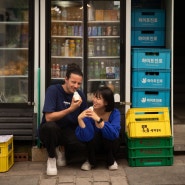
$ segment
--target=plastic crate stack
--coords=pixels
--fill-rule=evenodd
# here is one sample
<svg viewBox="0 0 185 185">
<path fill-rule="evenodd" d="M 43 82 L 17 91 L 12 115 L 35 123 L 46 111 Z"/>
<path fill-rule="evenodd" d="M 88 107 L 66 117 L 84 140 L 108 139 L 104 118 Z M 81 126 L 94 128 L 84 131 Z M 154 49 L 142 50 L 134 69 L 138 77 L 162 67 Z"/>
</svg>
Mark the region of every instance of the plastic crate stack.
<svg viewBox="0 0 185 185">
<path fill-rule="evenodd" d="M 14 162 L 14 152 L 13 139 L 13 135 L 0 135 L 0 172 L 5 172 L 7 171 L 13 166 Z"/>
<path fill-rule="evenodd" d="M 165 27 L 165 10 L 161 9 L 132 9 L 132 35 L 132 49 L 131 53 L 132 69 L 132 107 L 168 107 L 170 110 L 170 100 L 171 66 L 170 49 L 164 49 Z"/>
<path fill-rule="evenodd" d="M 154 166 L 169 166 L 173 164 L 173 142 L 171 133 L 171 129 L 169 115 L 169 111 L 167 107 L 161 107 L 159 108 L 131 108 L 127 111 L 126 118 L 126 144 L 127 154 L 129 166 L 136 167 L 143 166 L 141 167 Z"/>
</svg>

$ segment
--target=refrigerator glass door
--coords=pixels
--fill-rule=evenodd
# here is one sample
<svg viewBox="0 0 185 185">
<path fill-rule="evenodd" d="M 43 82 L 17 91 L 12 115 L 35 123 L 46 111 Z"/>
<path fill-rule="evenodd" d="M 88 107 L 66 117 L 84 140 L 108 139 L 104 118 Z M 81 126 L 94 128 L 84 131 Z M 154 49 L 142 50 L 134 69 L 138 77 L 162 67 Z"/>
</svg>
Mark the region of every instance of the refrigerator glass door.
<svg viewBox="0 0 185 185">
<path fill-rule="evenodd" d="M 115 102 L 120 102 L 120 70 L 119 72 L 120 66 L 120 1 L 89 1 L 88 7 L 87 12 L 88 10 L 88 41 L 87 39 L 88 45 L 88 68 L 87 75 L 88 79 L 87 90 L 87 98 L 91 103 L 93 92 L 100 86 L 109 86 L 114 92 Z"/>
<path fill-rule="evenodd" d="M 21 0 L 1 0 L 0 3 L 0 104 L 15 103 L 27 103 L 28 99 L 28 53 L 29 23 L 29 11 L 28 13 L 29 5 L 29 0 L 19 1 Z"/>
<path fill-rule="evenodd" d="M 66 72 L 67 68 L 67 64 L 74 63 L 78 64 L 82 69 L 83 63 L 82 65 L 83 51 L 83 14 L 82 1 L 51 1 L 51 30 L 50 34 L 51 38 L 51 46 L 50 50 L 51 52 L 51 67 L 50 65 L 51 73 L 51 80 L 60 80 L 64 79 Z"/>
</svg>

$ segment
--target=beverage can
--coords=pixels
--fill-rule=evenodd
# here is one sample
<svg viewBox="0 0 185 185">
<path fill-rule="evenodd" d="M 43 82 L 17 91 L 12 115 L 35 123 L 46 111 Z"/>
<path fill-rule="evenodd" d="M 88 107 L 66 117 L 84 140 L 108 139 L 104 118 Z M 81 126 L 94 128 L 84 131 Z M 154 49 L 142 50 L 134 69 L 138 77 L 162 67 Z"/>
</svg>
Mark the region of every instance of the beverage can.
<svg viewBox="0 0 185 185">
<path fill-rule="evenodd" d="M 101 36 L 102 32 L 102 27 L 100 26 L 98 26 L 97 30 L 98 28 L 97 33 L 98 34 L 96 35 Z"/>
<path fill-rule="evenodd" d="M 107 26 L 106 34 L 107 36 L 111 36 L 112 34 L 112 27 L 111 26 Z"/>
</svg>

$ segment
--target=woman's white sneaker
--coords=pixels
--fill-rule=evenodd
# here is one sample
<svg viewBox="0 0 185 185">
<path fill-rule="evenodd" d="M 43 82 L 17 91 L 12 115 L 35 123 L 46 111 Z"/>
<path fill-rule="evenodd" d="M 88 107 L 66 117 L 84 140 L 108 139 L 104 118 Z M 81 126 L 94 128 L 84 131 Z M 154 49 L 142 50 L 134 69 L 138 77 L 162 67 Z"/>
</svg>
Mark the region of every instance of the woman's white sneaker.
<svg viewBox="0 0 185 185">
<path fill-rule="evenodd" d="M 117 170 L 118 169 L 118 165 L 116 161 L 114 161 L 114 164 L 110 166 L 109 165 L 109 170 Z"/>
<path fill-rule="evenodd" d="M 46 171 L 47 175 L 57 175 L 56 159 L 57 158 L 48 158 L 47 163 L 47 173 Z"/>
</svg>

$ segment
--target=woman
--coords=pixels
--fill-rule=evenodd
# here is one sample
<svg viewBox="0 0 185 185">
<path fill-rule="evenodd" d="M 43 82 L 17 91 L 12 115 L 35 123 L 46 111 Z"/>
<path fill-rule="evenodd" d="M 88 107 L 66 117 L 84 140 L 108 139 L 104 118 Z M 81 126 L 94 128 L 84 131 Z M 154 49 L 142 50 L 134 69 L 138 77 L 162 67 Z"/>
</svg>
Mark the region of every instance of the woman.
<svg viewBox="0 0 185 185">
<path fill-rule="evenodd" d="M 76 129 L 76 135 L 79 140 L 86 143 L 88 152 L 88 160 L 81 167 L 82 170 L 89 170 L 96 165 L 96 154 L 99 149 L 103 149 L 106 155 L 106 160 L 109 170 L 114 170 L 118 169 L 118 165 L 115 160 L 117 150 L 119 149 L 119 135 L 121 127 L 120 122 L 121 117 L 120 115 L 120 111 L 114 107 L 114 95 L 112 90 L 108 87 L 101 87 L 94 93 L 93 100 L 93 106 L 88 109 L 83 111 L 78 117 L 78 121 L 79 125 Z"/>
</svg>

